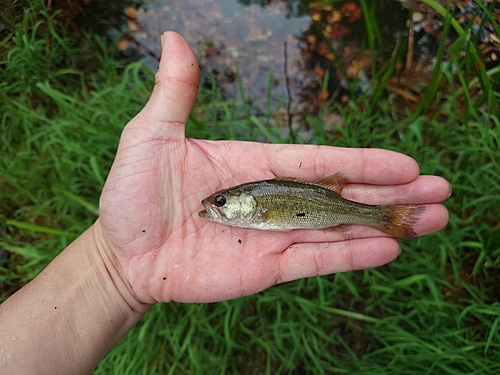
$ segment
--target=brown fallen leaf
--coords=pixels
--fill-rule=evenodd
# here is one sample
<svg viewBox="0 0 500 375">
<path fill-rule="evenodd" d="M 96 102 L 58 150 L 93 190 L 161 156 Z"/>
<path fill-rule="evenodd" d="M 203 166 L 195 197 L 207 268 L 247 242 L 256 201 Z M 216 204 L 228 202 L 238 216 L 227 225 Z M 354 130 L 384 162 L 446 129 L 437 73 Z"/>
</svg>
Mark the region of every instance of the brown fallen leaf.
<svg viewBox="0 0 500 375">
<path fill-rule="evenodd" d="M 131 31 L 135 31 L 139 30 L 139 24 L 136 20 L 130 19 L 128 22 L 128 26 Z"/>
<path fill-rule="evenodd" d="M 135 19 L 138 17 L 139 11 L 137 8 L 130 6 L 125 8 L 124 12 L 127 17 L 131 19 Z"/>
<path fill-rule="evenodd" d="M 117 47 L 118 51 L 123 51 L 127 49 L 131 46 L 131 42 L 127 39 L 126 38 L 122 38 L 117 44 Z"/>
</svg>

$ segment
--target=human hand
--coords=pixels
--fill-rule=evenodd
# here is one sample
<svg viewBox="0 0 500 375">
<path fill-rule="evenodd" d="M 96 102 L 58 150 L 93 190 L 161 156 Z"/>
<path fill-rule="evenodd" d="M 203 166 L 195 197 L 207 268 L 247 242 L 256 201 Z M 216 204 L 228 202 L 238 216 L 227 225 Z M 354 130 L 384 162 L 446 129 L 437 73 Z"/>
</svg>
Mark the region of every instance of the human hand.
<svg viewBox="0 0 500 375">
<path fill-rule="evenodd" d="M 370 204 L 426 204 L 426 209 L 414 227 L 418 236 L 441 230 L 449 220 L 446 209 L 438 203 L 447 198 L 450 191 L 449 184 L 439 177 L 419 176 L 419 168 L 414 160 L 402 154 L 376 149 L 351 149 L 306 145 L 280 145 L 227 141 L 208 141 L 185 138 L 185 124 L 196 99 L 199 76 L 198 64 L 188 44 L 177 34 L 170 32 L 163 36 L 163 51 L 154 91 L 147 105 L 124 129 L 116 158 L 101 196 L 100 217 L 96 227 L 100 228 L 107 255 L 114 258 L 118 272 L 138 299 L 147 304 L 161 301 L 198 302 L 220 301 L 257 293 L 275 284 L 300 278 L 379 266 L 397 258 L 400 246 L 397 241 L 370 227 L 352 225 L 341 231 L 299 230 L 288 232 L 272 232 L 238 228 L 215 224 L 199 217 L 200 200 L 220 189 L 251 181 L 290 176 L 309 181 L 342 171 L 350 181 L 342 193 L 344 198 Z"/>
</svg>

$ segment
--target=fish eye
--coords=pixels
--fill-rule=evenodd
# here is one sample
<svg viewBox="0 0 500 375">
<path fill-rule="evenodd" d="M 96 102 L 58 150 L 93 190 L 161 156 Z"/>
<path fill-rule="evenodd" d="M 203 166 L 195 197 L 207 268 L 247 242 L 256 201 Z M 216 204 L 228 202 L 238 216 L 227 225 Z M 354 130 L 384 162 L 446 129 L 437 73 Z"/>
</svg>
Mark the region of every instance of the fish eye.
<svg viewBox="0 0 500 375">
<path fill-rule="evenodd" d="M 222 207 L 226 202 L 226 198 L 222 195 L 218 195 L 214 198 L 214 202 L 217 207 Z"/>
</svg>

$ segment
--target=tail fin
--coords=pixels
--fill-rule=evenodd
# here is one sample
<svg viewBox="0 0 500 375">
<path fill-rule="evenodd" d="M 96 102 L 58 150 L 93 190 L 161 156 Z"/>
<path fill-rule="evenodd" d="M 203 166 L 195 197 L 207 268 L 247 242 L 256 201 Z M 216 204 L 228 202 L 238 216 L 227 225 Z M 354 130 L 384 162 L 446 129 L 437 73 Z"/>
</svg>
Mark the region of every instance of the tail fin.
<svg viewBox="0 0 500 375">
<path fill-rule="evenodd" d="M 417 236 L 413 229 L 413 226 L 418 219 L 419 215 L 425 210 L 425 206 L 407 205 L 389 205 L 381 207 L 385 219 L 377 229 L 394 237 L 410 241 L 417 241 Z"/>
</svg>

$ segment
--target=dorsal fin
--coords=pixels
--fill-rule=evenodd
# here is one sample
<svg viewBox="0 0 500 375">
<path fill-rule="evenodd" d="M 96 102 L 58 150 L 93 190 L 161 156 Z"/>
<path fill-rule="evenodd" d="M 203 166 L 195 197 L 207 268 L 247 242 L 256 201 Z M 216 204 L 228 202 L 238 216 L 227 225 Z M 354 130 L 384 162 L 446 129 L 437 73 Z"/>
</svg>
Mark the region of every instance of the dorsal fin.
<svg viewBox="0 0 500 375">
<path fill-rule="evenodd" d="M 323 187 L 341 194 L 344 187 L 348 181 L 347 177 L 341 172 L 338 172 L 334 174 L 314 181 L 312 183 Z"/>
</svg>

